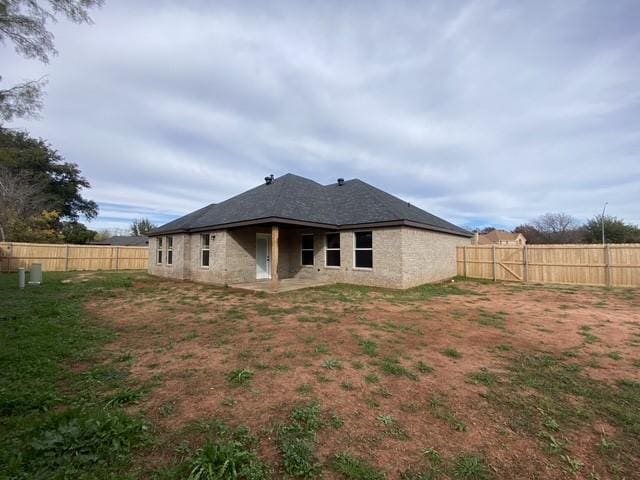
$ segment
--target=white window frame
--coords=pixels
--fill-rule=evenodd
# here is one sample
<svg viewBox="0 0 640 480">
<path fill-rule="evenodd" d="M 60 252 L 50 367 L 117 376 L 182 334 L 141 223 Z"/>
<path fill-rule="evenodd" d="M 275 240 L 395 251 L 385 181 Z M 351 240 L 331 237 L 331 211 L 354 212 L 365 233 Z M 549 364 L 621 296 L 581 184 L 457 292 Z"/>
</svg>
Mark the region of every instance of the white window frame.
<svg viewBox="0 0 640 480">
<path fill-rule="evenodd" d="M 311 233 L 312 234 L 302 234 L 300 240 L 300 265 L 303 267 L 315 267 L 315 235 Z M 311 251 L 312 253 L 312 264 L 303 264 L 303 255 L 306 250 L 306 252 Z M 304 242 L 304 237 L 312 237 L 312 249 L 303 248 Z"/>
<path fill-rule="evenodd" d="M 359 230 L 353 232 L 353 268 L 359 270 L 373 271 L 374 260 L 373 255 L 373 230 Z M 371 251 L 372 259 L 372 267 L 360 267 L 356 266 L 356 251 Z M 371 248 L 356 248 L 356 233 L 367 233 L 371 232 Z"/>
<path fill-rule="evenodd" d="M 211 234 L 200 234 L 200 268 L 210 268 L 211 262 L 211 251 L 210 247 L 211 245 Z M 208 265 L 204 265 L 203 260 L 205 251 L 209 252 L 208 261 Z M 207 244 L 205 249 L 205 238 L 208 240 Z"/>
<path fill-rule="evenodd" d="M 163 262 L 163 237 L 157 237 L 156 242 L 156 264 L 160 266 Z"/>
<path fill-rule="evenodd" d="M 342 245 L 340 232 L 328 232 L 324 235 L 325 245 L 325 268 L 334 269 L 339 269 L 342 267 L 341 248 Z M 339 255 L 340 265 L 336 266 L 327 264 L 328 256 L 328 251 L 338 251 Z M 340 247 L 338 248 L 328 248 L 328 241 L 327 237 L 331 234 L 337 234 L 339 239 Z"/>
<path fill-rule="evenodd" d="M 173 236 L 167 236 L 166 239 L 166 244 L 167 248 L 166 249 L 167 253 L 166 258 L 166 265 L 171 266 L 173 265 Z"/>
</svg>

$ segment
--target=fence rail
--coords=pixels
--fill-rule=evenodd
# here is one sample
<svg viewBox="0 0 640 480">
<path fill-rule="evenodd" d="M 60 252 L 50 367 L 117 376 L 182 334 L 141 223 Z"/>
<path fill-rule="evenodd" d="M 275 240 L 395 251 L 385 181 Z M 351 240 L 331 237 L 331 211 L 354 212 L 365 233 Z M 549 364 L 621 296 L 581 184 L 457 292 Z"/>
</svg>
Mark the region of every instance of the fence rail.
<svg viewBox="0 0 640 480">
<path fill-rule="evenodd" d="M 457 270 L 459 275 L 475 278 L 538 283 L 574 284 L 616 287 L 640 287 L 640 244 L 608 244 L 606 245 L 534 245 L 522 246 L 474 245 L 457 247 Z"/>
<path fill-rule="evenodd" d="M 125 270 L 146 269 L 148 260 L 148 247 L 54 244 L 45 244 L 0 242 L 0 272 L 14 272 L 20 267 L 29 269 L 32 263 L 41 263 L 44 271 L 102 270 Z"/>
</svg>

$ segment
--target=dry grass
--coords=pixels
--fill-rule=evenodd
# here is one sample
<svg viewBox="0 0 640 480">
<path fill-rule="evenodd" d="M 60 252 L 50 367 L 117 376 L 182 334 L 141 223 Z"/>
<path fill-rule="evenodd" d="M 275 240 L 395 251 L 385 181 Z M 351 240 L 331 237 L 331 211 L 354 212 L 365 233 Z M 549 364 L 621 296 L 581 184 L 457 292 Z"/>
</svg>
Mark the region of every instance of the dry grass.
<svg viewBox="0 0 640 480">
<path fill-rule="evenodd" d="M 321 472 L 322 478 L 432 478 L 573 478 L 576 473 L 587 478 L 631 478 L 640 468 L 636 447 L 640 438 L 640 368 L 640 296 L 637 291 L 519 286 L 466 282 L 399 292 L 348 286 L 334 286 L 276 295 L 255 294 L 208 286 L 166 281 L 143 276 L 111 298 L 91 302 L 87 307 L 104 325 L 117 331 L 117 339 L 104 350 L 104 362 L 123 357 L 129 358 L 130 375 L 140 383 L 155 382 L 156 387 L 128 409 L 141 413 L 154 424 L 158 443 L 138 454 L 138 465 L 146 475 L 161 472 L 167 478 L 175 478 L 186 455 L 176 445 L 192 451 L 209 438 L 205 426 L 215 421 L 236 427 L 247 426 L 257 439 L 259 457 L 281 477 L 289 465 L 301 465 L 309 470 L 308 478 Z M 317 405 L 321 421 L 311 433 L 297 430 L 291 414 L 304 405 Z"/>
</svg>

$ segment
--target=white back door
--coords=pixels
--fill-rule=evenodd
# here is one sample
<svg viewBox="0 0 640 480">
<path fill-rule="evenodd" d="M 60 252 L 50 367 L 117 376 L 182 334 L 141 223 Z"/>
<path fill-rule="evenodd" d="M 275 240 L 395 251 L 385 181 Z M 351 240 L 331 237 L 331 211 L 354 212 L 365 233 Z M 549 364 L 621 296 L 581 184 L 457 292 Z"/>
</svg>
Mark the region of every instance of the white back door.
<svg viewBox="0 0 640 480">
<path fill-rule="evenodd" d="M 257 234 L 256 239 L 256 279 L 271 279 L 271 264 L 270 260 L 271 240 L 269 235 L 261 234 Z"/>
</svg>

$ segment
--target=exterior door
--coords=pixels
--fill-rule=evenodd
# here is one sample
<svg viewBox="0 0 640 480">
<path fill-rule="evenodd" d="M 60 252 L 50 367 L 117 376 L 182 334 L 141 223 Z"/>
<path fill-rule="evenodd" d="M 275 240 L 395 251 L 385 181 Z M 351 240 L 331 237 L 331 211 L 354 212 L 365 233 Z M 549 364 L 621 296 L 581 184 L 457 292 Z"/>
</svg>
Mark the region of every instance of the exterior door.
<svg viewBox="0 0 640 480">
<path fill-rule="evenodd" d="M 256 239 L 256 279 L 271 279 L 271 262 L 270 258 L 271 254 L 271 240 L 270 235 L 262 234 L 257 234 Z"/>
</svg>

